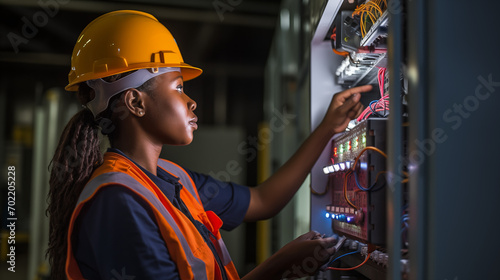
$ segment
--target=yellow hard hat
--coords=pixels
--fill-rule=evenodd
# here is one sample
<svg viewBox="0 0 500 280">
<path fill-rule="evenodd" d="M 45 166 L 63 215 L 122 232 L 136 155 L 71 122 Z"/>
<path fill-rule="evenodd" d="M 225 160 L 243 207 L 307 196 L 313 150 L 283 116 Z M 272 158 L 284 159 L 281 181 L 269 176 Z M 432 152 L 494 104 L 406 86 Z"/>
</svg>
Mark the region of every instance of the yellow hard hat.
<svg viewBox="0 0 500 280">
<path fill-rule="evenodd" d="M 179 67 L 185 81 L 195 78 L 202 73 L 201 69 L 185 63 L 174 38 L 166 27 L 159 22 L 156 18 L 148 13 L 130 10 L 121 10 L 105 14 L 92 21 L 81 33 L 74 48 L 71 60 L 71 69 L 68 76 L 69 84 L 64 88 L 69 91 L 78 91 L 78 84 L 85 81 L 101 78 L 125 72 L 139 69 L 165 67 Z"/>
</svg>

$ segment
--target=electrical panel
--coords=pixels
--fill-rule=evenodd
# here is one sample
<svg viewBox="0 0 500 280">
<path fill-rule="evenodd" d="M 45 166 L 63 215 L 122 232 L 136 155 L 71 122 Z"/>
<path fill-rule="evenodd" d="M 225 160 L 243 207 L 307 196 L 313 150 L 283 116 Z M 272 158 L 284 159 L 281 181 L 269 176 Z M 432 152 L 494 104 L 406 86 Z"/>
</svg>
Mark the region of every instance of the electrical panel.
<svg viewBox="0 0 500 280">
<path fill-rule="evenodd" d="M 360 123 L 351 130 L 333 139 L 332 148 L 332 165 L 325 166 L 323 170 L 328 176 L 328 187 L 331 191 L 332 203 L 326 206 L 326 212 L 331 219 L 334 232 L 362 242 L 378 245 L 385 245 L 385 222 L 386 218 L 385 203 L 385 180 L 386 160 L 383 154 L 386 149 L 386 119 L 368 119 Z M 376 147 L 380 152 L 370 150 L 371 147 Z"/>
<path fill-rule="evenodd" d="M 387 279 L 386 270 L 391 254 L 387 249 L 392 240 L 387 240 L 388 230 L 388 214 L 389 178 L 387 162 L 389 144 L 387 134 L 388 130 L 387 119 L 391 113 L 389 103 L 388 37 L 389 13 L 386 0 L 369 0 L 367 1 L 355 1 L 355 6 L 347 6 L 344 1 L 328 1 L 323 12 L 311 44 L 311 110 L 319 109 L 324 92 L 331 90 L 337 92 L 352 87 L 369 84 L 373 85 L 373 92 L 363 93 L 361 100 L 365 108 L 358 118 L 351 122 L 348 129 L 342 134 L 334 136 L 320 158 L 312 173 L 313 196 L 311 202 L 312 230 L 326 231 L 349 238 L 340 251 L 336 260 L 328 265 L 335 271 L 335 266 L 351 266 L 353 271 L 351 275 L 361 279 Z M 407 173 L 403 171 L 403 205 L 395 206 L 400 212 L 401 221 L 390 221 L 398 227 L 401 226 L 401 253 L 400 262 L 402 275 L 407 275 L 409 264 L 407 256 L 409 245 L 407 238 L 409 219 L 406 191 Z M 408 94 L 404 87 L 405 75 L 401 72 L 400 80 L 392 81 L 393 86 L 400 82 L 402 95 Z M 402 136 L 403 149 L 407 148 L 405 135 Z M 403 96 L 401 104 L 404 109 L 406 100 Z M 404 113 L 395 117 L 404 118 Z M 330 85 L 327 80 L 334 80 Z"/>
<path fill-rule="evenodd" d="M 481 139 L 495 139 L 495 130 L 479 128 L 481 123 L 495 123 L 496 102 L 490 99 L 484 102 L 478 100 L 479 93 L 495 92 L 493 85 L 500 77 L 499 69 L 491 56 L 498 56 L 498 52 L 490 51 L 488 56 L 474 56 L 467 52 L 468 44 L 456 44 L 452 47 L 443 47 L 449 42 L 462 42 L 463 34 L 480 34 L 475 38 L 488 38 L 480 47 L 491 51 L 499 40 L 498 35 L 478 26 L 494 26 L 495 13 L 500 5 L 498 1 L 484 1 L 479 4 L 468 1 L 453 1 L 454 10 L 445 17 L 448 6 L 423 1 L 345 0 L 324 0 L 321 12 L 312 15 L 313 20 L 310 58 L 311 64 L 311 127 L 316 128 L 320 123 L 333 94 L 358 86 L 369 84 L 373 85 L 373 92 L 361 94 L 361 102 L 365 109 L 342 135 L 334 136 L 324 149 L 311 171 L 311 229 L 329 235 L 347 236 L 345 244 L 334 256 L 327 266 L 328 271 L 314 279 L 398 280 L 413 279 L 498 279 L 498 274 L 494 265 L 495 261 L 488 253 L 493 252 L 491 234 L 494 230 L 484 231 L 462 226 L 464 220 L 474 220 L 476 224 L 494 225 L 488 215 L 479 215 L 465 207 L 471 201 L 477 201 L 478 207 L 494 204 L 498 197 L 498 177 L 490 176 L 498 165 L 490 147 L 480 145 Z M 465 146 L 484 148 L 474 153 L 475 162 L 481 162 L 478 168 L 470 167 L 471 155 L 462 161 L 457 149 Z M 466 252 L 458 244 L 465 228 L 466 236 L 473 236 L 477 244 Z M 448 118 L 453 109 L 476 106 L 455 122 Z M 468 19 L 480 16 L 488 23 L 474 24 Z M 376 130 L 366 127 L 379 127 L 387 133 L 381 136 Z M 381 118 L 386 120 L 386 126 L 377 124 Z M 369 137 L 369 130 L 374 130 L 374 138 Z M 479 185 L 482 191 L 474 191 L 474 187 Z M 386 159 L 378 150 L 386 154 Z"/>
</svg>

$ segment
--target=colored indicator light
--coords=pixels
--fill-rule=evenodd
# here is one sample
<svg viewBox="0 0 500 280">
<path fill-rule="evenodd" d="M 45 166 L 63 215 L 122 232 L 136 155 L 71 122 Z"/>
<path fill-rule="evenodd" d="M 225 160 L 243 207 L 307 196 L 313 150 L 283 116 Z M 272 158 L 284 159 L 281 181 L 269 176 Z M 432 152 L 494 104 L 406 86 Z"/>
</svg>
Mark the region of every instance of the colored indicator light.
<svg viewBox="0 0 500 280">
<path fill-rule="evenodd" d="M 345 170 L 345 166 L 346 168 L 345 163 L 341 162 L 343 163 L 338 164 L 340 165 L 340 170 L 343 170 L 341 171 Z"/>
<path fill-rule="evenodd" d="M 334 157 L 337 157 L 337 147 L 335 147 L 334 150 Z"/>
<path fill-rule="evenodd" d="M 366 162 L 361 162 L 360 165 L 360 169 L 362 170 L 366 170 L 368 165 Z"/>
<path fill-rule="evenodd" d="M 340 168 L 339 164 L 334 164 L 334 167 L 335 171 L 339 171 L 340 169 Z"/>
<path fill-rule="evenodd" d="M 326 213 L 325 216 L 327 218 L 331 217 L 330 216 L 330 213 Z"/>
<path fill-rule="evenodd" d="M 343 152 L 343 146 L 341 143 L 339 147 L 340 153 L 341 155 Z"/>
<path fill-rule="evenodd" d="M 350 223 L 352 219 L 351 217 L 347 217 L 347 222 Z"/>
<path fill-rule="evenodd" d="M 331 173 L 335 172 L 333 165 L 329 165 L 331 166 L 328 166 L 329 173 Z"/>
<path fill-rule="evenodd" d="M 363 133 L 362 138 L 362 143 L 365 144 L 366 142 L 366 133 Z"/>
<path fill-rule="evenodd" d="M 355 148 L 357 148 L 359 144 L 359 138 L 358 136 L 355 140 L 355 144 L 354 142 Z"/>
<path fill-rule="evenodd" d="M 348 150 L 351 150 L 352 146 L 351 148 L 351 141 L 348 141 Z"/>
</svg>

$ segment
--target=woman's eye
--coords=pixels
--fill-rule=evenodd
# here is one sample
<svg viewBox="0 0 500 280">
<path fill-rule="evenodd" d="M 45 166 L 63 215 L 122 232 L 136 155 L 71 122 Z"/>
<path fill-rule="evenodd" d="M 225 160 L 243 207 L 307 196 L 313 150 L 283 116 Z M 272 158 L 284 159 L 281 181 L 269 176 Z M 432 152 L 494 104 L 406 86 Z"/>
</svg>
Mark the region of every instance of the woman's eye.
<svg viewBox="0 0 500 280">
<path fill-rule="evenodd" d="M 177 89 L 177 90 L 181 95 L 183 92 L 183 86 L 182 85 L 178 85 L 176 89 Z"/>
</svg>

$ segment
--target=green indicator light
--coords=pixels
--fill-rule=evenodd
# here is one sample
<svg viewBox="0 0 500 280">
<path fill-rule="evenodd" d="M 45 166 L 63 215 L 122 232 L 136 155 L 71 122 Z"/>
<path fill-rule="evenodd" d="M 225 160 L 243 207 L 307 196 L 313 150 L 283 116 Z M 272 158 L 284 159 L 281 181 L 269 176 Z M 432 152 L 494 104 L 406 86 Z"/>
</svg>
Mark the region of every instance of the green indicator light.
<svg viewBox="0 0 500 280">
<path fill-rule="evenodd" d="M 343 146 L 341 143 L 339 147 L 340 153 L 341 155 L 343 152 Z"/>
<path fill-rule="evenodd" d="M 366 142 L 366 134 L 365 132 L 362 136 L 362 143 L 365 144 Z"/>
</svg>

